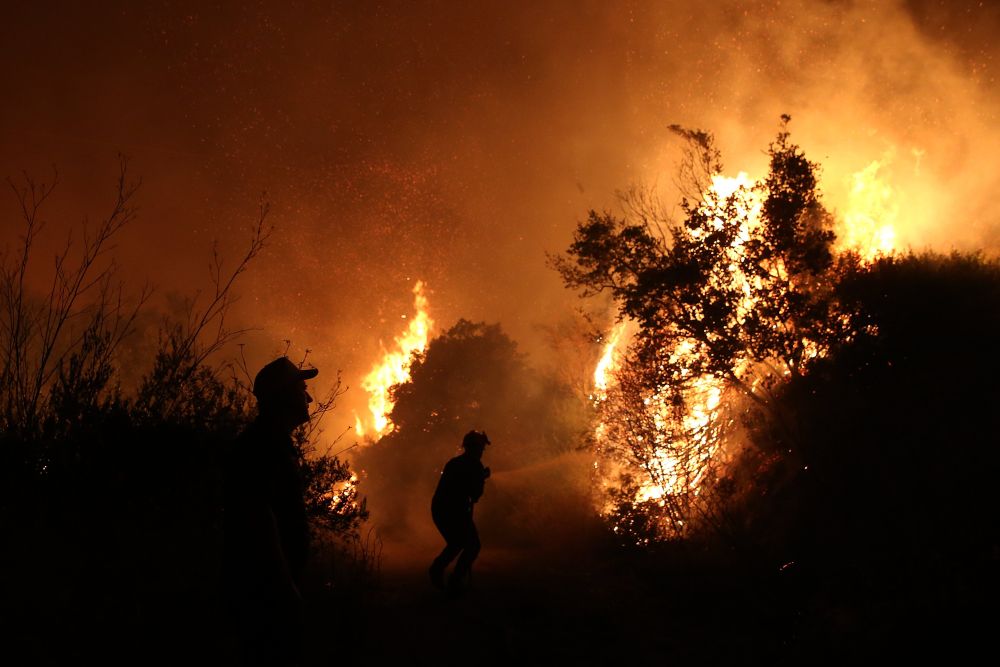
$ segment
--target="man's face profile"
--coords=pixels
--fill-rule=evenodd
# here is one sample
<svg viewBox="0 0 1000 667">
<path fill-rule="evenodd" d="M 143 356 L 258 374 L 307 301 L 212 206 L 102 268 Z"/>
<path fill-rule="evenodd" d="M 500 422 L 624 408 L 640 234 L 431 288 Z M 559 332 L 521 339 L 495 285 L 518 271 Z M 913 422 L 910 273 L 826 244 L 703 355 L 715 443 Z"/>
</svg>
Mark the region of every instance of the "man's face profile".
<svg viewBox="0 0 1000 667">
<path fill-rule="evenodd" d="M 312 397 L 308 392 L 305 380 L 300 379 L 294 381 L 279 392 L 275 393 L 271 399 L 266 402 L 268 412 L 276 417 L 285 427 L 292 429 L 305 423 L 310 420 L 309 406 L 312 401 Z"/>
<path fill-rule="evenodd" d="M 298 380 L 292 387 L 290 391 L 290 406 L 296 410 L 296 426 L 306 423 L 310 419 L 309 410 L 309 406 L 312 401 L 312 397 L 308 392 L 305 380 Z"/>
</svg>

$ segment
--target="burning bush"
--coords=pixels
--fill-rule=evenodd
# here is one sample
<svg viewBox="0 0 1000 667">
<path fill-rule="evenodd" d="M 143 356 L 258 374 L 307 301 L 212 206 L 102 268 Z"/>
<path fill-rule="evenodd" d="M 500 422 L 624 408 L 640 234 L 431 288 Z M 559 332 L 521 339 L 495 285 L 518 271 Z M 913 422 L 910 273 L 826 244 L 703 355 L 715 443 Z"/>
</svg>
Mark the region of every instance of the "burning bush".
<svg viewBox="0 0 1000 667">
<path fill-rule="evenodd" d="M 596 437 L 598 454 L 612 476 L 606 514 L 624 517 L 633 511 L 655 513 L 657 521 L 618 521 L 616 529 L 630 533 L 629 525 L 642 525 L 636 540 L 684 535 L 694 519 L 709 517 L 703 494 L 720 478 L 723 436 L 738 424 L 722 395 L 739 395 L 780 423 L 787 422 L 771 392 L 778 382 L 799 376 L 836 341 L 849 334 L 830 294 L 834 279 L 832 219 L 819 200 L 815 164 L 807 160 L 784 126 L 769 148 L 770 172 L 761 182 L 721 178 L 720 156 L 709 133 L 674 127 L 686 144 L 681 177 L 694 198 L 681 201 L 682 220 L 671 220 L 652 199 L 634 192 L 625 199 L 627 214 L 624 218 L 594 212 L 579 226 L 567 257 L 556 258 L 555 265 L 568 286 L 581 289 L 586 296 L 606 291 L 616 300 L 619 318 L 634 322 L 636 331 L 615 381 L 597 402 L 602 418 Z M 624 483 L 637 489 L 634 495 L 619 492 Z"/>
</svg>

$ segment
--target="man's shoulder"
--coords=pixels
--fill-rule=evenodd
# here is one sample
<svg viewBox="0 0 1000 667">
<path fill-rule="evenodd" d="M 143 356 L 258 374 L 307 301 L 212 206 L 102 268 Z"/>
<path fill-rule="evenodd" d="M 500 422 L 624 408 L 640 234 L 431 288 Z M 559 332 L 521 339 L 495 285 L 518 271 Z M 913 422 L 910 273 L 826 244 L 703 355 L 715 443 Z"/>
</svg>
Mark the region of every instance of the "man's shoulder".
<svg viewBox="0 0 1000 667">
<path fill-rule="evenodd" d="M 230 467 L 239 469 L 254 468 L 264 465 L 267 460 L 271 458 L 271 452 L 275 449 L 273 439 L 269 433 L 256 422 L 251 422 L 230 442 L 227 448 L 226 456 Z"/>
<path fill-rule="evenodd" d="M 291 446 L 291 437 L 255 420 L 246 426 L 233 442 L 234 453 L 239 454 L 241 449 L 245 451 L 257 449 L 282 449 L 286 446 Z"/>
</svg>

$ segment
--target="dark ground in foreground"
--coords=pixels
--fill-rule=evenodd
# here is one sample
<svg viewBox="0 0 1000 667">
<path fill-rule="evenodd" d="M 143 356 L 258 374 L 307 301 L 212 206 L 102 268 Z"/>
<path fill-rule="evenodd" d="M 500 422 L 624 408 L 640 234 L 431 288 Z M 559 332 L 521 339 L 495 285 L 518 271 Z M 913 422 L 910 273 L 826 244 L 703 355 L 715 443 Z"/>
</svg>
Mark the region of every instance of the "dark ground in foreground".
<svg viewBox="0 0 1000 667">
<path fill-rule="evenodd" d="M 557 553 L 531 550 L 483 549 L 468 593 L 460 599 L 451 599 L 430 585 L 425 565 L 413 559 L 395 560 L 389 545 L 376 590 L 366 593 L 355 611 L 342 614 L 329 605 L 322 609 L 312 608 L 309 624 L 309 654 L 313 664 L 331 664 L 349 656 L 335 656 L 327 638 L 346 649 L 353 664 L 614 664 L 626 661 L 724 660 L 751 656 L 772 662 L 794 654 L 794 630 L 777 610 L 773 600 L 761 598 L 756 587 L 739 586 L 735 577 L 697 575 L 689 570 L 682 576 L 650 576 L 644 559 L 572 549 Z M 427 551 L 428 564 L 435 552 Z"/>
<path fill-rule="evenodd" d="M 381 570 L 373 579 L 339 576 L 337 585 L 306 588 L 306 665 L 556 665 L 653 664 L 853 664 L 872 660 L 948 654 L 947 664 L 964 663 L 958 657 L 991 648 L 997 620 L 996 608 L 987 594 L 988 609 L 972 611 L 964 601 L 920 606 L 927 593 L 913 589 L 889 602 L 851 593 L 852 581 L 822 572 L 820 589 L 793 566 L 769 571 L 730 559 L 730 563 L 711 562 L 705 554 L 623 549 L 607 542 L 566 542 L 561 550 L 491 546 L 484 534 L 485 547 L 475 569 L 471 588 L 462 599 L 451 599 L 431 586 L 426 570 L 439 545 L 385 545 Z M 175 595 L 115 596 L 114 603 L 79 594 L 87 589 L 101 590 L 110 579 L 93 572 L 89 578 L 74 577 L 73 602 L 54 607 L 55 595 L 46 590 L 33 609 L 15 607 L 4 596 L 4 650 L 0 664 L 235 665 L 236 648 L 219 608 L 206 597 L 200 603 L 181 587 Z"/>
<path fill-rule="evenodd" d="M 629 572 L 611 572 L 588 558 L 573 560 L 573 554 L 566 554 L 567 561 L 530 553 L 495 550 L 483 553 L 466 596 L 454 600 L 430 586 L 425 569 L 414 564 L 386 564 L 380 588 L 366 605 L 366 636 L 356 657 L 360 663 L 418 662 L 444 664 L 518 664 L 534 662 L 605 662 L 647 656 L 677 654 L 677 638 L 663 632 L 662 622 L 679 614 L 666 600 L 656 601 Z"/>
<path fill-rule="evenodd" d="M 814 664 L 834 661 L 926 655 L 975 653 L 991 634 L 989 616 L 980 617 L 979 629 L 948 624 L 950 610 L 942 608 L 940 617 L 915 621 L 902 609 L 874 601 L 847 606 L 801 595 L 801 582 L 793 571 L 751 575 L 744 568 L 709 566 L 685 555 L 686 563 L 669 568 L 663 555 L 624 551 L 613 547 L 555 551 L 485 548 L 478 562 L 471 588 L 462 599 L 450 599 L 430 585 L 424 564 L 414 557 L 396 558 L 389 544 L 377 586 L 352 603 L 332 605 L 314 600 L 309 621 L 309 664 L 426 664 L 447 665 L 506 664 L 663 664 L 745 662 L 756 664 Z"/>
<path fill-rule="evenodd" d="M 451 599 L 430 585 L 425 568 L 415 563 L 385 563 L 377 589 L 363 602 L 357 618 L 343 619 L 335 633 L 346 630 L 361 641 L 352 649 L 352 661 L 361 664 L 517 664 L 540 662 L 602 663 L 646 656 L 677 654 L 677 640 L 663 631 L 662 622 L 679 614 L 667 601 L 655 604 L 636 578 L 627 572 L 610 572 L 587 559 L 570 562 L 534 558 L 530 552 L 485 551 L 477 565 L 469 590 L 461 599 Z M 322 657 L 315 644 L 323 631 L 310 632 L 311 653 L 316 660 Z M 312 617 L 312 625 L 322 618 L 322 614 Z"/>
</svg>

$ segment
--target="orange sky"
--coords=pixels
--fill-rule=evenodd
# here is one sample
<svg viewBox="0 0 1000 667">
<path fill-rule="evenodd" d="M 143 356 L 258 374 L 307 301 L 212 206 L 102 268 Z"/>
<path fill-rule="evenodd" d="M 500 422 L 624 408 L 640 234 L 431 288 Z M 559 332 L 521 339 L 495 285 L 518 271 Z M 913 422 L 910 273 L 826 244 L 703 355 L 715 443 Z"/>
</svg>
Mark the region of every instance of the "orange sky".
<svg viewBox="0 0 1000 667">
<path fill-rule="evenodd" d="M 428 283 L 432 318 L 443 327 L 460 317 L 499 322 L 537 358 L 544 353 L 537 326 L 565 318 L 578 303 L 545 264 L 545 252 L 560 252 L 589 208 L 615 209 L 615 190 L 650 183 L 667 195 L 677 152 L 666 126 L 675 123 L 715 130 L 729 170 L 759 175 L 780 113 L 791 113 L 793 136 L 823 168 L 828 204 L 842 205 L 850 175 L 879 159 L 900 203 L 902 240 L 917 247 L 998 248 L 999 130 L 995 35 L 1000 33 L 1000 8 L 979 2 L 507 2 L 210 3 L 54 3 L 8 8 L 0 28 L 0 48 L 7 77 L 0 113 L 0 173 L 44 176 L 57 164 L 61 183 L 49 211 L 48 241 L 54 244 L 69 225 L 100 214 L 110 203 L 118 150 L 130 156 L 133 173 L 143 178 L 139 219 L 120 237 L 118 254 L 125 274 L 137 289 L 147 278 L 157 286 L 159 306 L 208 284 L 207 264 L 213 238 L 231 258 L 242 248 L 262 191 L 271 203 L 276 236 L 239 287 L 238 323 L 261 329 L 246 338 L 251 363 L 261 363 L 291 339 L 294 353 L 311 347 L 323 381 L 338 367 L 354 387 L 409 314 L 414 280 Z M 0 199 L 3 245 L 16 241 L 14 200 Z M 347 426 L 366 399 L 354 388 L 336 417 Z"/>
</svg>

